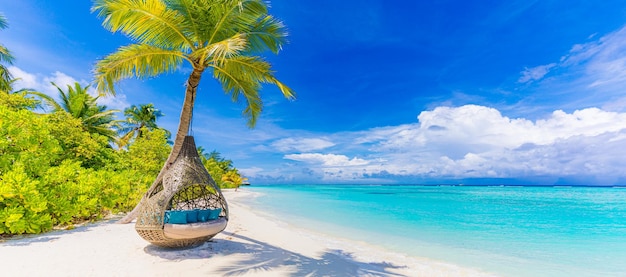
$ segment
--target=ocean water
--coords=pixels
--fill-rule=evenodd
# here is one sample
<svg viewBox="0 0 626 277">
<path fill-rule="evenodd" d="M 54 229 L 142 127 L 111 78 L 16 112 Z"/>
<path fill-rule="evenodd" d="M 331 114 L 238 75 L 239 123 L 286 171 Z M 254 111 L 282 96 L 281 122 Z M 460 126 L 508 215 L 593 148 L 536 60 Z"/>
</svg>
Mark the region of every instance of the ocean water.
<svg viewBox="0 0 626 277">
<path fill-rule="evenodd" d="M 397 252 L 415 256 L 430 258 L 505 276 L 626 276 L 626 188 L 558 187 L 393 186 L 337 185 L 263 186 L 245 188 L 260 194 L 246 203 L 253 208 L 265 211 L 283 221 L 334 236 L 363 241 Z"/>
</svg>

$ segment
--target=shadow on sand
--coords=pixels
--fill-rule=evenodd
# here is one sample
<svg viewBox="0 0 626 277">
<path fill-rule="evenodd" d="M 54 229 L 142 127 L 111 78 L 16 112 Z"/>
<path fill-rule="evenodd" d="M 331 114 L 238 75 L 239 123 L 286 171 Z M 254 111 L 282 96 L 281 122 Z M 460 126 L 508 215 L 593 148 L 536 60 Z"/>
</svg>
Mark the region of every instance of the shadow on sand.
<svg viewBox="0 0 626 277">
<path fill-rule="evenodd" d="M 250 273 L 270 271 L 288 266 L 292 276 L 405 276 L 392 272 L 388 269 L 403 268 L 386 262 L 376 263 L 367 263 L 356 261 L 351 254 L 340 250 L 330 250 L 323 253 L 318 257 L 309 257 L 293 252 L 244 236 L 228 232 L 222 232 L 228 237 L 213 240 L 190 250 L 191 249 L 167 249 L 150 245 L 144 249 L 146 253 L 169 260 L 200 259 L 209 258 L 215 256 L 244 255 L 245 258 L 238 259 L 233 264 L 215 269 L 215 273 L 221 276 L 237 276 Z M 241 241 L 230 240 L 234 238 Z"/>
</svg>

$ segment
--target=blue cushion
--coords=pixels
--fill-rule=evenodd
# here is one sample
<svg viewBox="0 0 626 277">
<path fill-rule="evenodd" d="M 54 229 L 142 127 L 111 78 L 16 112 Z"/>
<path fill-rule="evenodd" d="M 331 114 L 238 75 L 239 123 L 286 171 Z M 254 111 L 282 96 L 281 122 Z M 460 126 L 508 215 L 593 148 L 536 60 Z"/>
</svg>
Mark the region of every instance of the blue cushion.
<svg viewBox="0 0 626 277">
<path fill-rule="evenodd" d="M 221 208 L 217 208 L 219 209 L 214 209 L 210 210 L 209 220 L 213 220 L 218 219 L 219 216 L 222 210 Z"/>
<path fill-rule="evenodd" d="M 193 223 L 198 222 L 198 210 L 196 209 L 192 210 L 189 210 L 185 211 L 186 215 L 187 215 L 187 223 Z"/>
<path fill-rule="evenodd" d="M 184 224 L 188 223 L 187 220 L 187 214 L 183 211 L 166 211 L 165 214 L 165 223 L 176 224 Z"/>
<path fill-rule="evenodd" d="M 203 222 L 207 222 L 209 219 L 211 212 L 211 210 L 205 209 L 198 211 L 198 221 Z"/>
</svg>

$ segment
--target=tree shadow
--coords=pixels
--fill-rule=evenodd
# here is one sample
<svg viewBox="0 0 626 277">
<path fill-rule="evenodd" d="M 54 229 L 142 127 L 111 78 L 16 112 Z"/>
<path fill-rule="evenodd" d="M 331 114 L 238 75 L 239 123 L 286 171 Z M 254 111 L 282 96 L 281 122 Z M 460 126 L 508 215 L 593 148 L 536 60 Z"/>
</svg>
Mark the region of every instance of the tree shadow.
<svg viewBox="0 0 626 277">
<path fill-rule="evenodd" d="M 369 263 L 357 261 L 352 254 L 341 250 L 327 250 L 318 257 L 310 257 L 278 247 L 238 234 L 227 232 L 222 233 L 228 237 L 213 240 L 195 248 L 192 252 L 187 249 L 178 249 L 174 250 L 152 246 L 148 246 L 144 249 L 146 253 L 170 260 L 195 259 L 202 259 L 216 256 L 245 255 L 232 264 L 215 269 L 215 274 L 222 276 L 237 276 L 257 272 L 266 272 L 276 269 L 288 267 L 291 276 L 348 276 L 405 276 L 388 270 L 404 267 L 385 262 L 375 263 Z M 232 241 L 233 237 L 241 241 Z"/>
</svg>

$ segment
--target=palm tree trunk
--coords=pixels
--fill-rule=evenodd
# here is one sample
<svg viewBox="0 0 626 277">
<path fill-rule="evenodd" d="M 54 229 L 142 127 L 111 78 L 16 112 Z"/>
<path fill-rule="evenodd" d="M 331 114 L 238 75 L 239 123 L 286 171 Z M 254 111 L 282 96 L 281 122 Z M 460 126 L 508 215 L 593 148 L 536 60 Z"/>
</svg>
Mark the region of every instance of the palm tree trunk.
<svg viewBox="0 0 626 277">
<path fill-rule="evenodd" d="M 188 133 L 193 113 L 193 109 L 198 87 L 204 68 L 194 68 L 188 79 L 186 89 L 185 95 L 178 128 L 173 147 L 164 165 L 155 180 L 139 202 L 131 212 L 118 221 L 118 223 L 123 224 L 129 223 L 137 217 L 140 207 L 150 193 L 162 180 L 164 174 L 174 162 L 178 156 L 181 149 L 184 138 Z"/>
</svg>

